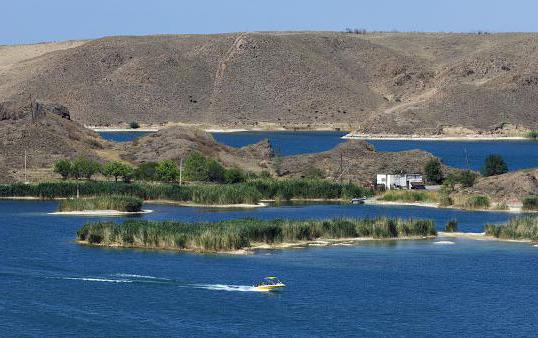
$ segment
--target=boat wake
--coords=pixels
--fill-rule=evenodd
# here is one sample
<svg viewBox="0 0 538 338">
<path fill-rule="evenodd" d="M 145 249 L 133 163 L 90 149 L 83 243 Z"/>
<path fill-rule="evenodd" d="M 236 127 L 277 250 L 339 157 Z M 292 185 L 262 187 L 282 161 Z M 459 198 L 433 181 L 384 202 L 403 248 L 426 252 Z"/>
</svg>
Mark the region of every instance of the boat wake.
<svg viewBox="0 0 538 338">
<path fill-rule="evenodd" d="M 455 243 L 456 242 L 448 241 L 436 241 L 438 242 L 434 242 L 433 244 L 438 245 L 454 245 Z"/>
<path fill-rule="evenodd" d="M 171 280 L 167 278 L 162 278 L 153 276 L 145 275 L 132 274 L 119 273 L 114 275 L 114 276 L 128 278 L 144 279 L 159 280 L 164 280 L 162 281 Z"/>
<path fill-rule="evenodd" d="M 253 286 L 241 285 L 213 284 L 190 284 L 176 280 L 146 275 L 118 273 L 106 277 L 54 277 L 59 279 L 68 280 L 90 282 L 117 283 L 155 284 L 164 284 L 176 287 L 204 289 L 217 291 L 240 292 L 263 292 L 267 290 L 260 290 Z"/>
<path fill-rule="evenodd" d="M 192 286 L 196 288 L 198 288 L 218 291 L 239 292 L 259 292 L 264 290 L 260 290 L 253 286 L 237 285 L 214 284 L 193 284 Z"/>
<path fill-rule="evenodd" d="M 61 277 L 61 279 L 68 280 L 76 280 L 83 281 L 96 282 L 115 283 L 129 283 L 133 282 L 132 280 L 122 279 L 115 279 L 101 278 L 81 277 Z"/>
</svg>

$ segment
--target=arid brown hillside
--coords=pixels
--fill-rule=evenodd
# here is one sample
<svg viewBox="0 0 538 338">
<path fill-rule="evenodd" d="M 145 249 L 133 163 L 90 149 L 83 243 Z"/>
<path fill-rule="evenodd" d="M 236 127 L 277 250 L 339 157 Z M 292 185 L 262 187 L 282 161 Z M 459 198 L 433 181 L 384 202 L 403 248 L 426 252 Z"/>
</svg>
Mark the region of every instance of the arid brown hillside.
<svg viewBox="0 0 538 338">
<path fill-rule="evenodd" d="M 256 144 L 237 149 L 216 142 L 212 136 L 208 133 L 198 129 L 190 127 L 171 127 L 133 141 L 117 145 L 115 149 L 119 151 L 121 159 L 136 164 L 166 160 L 174 160 L 179 164 L 181 160 L 186 158 L 193 151 L 199 152 L 205 156 L 216 160 L 228 167 L 236 167 L 251 171 L 258 172 L 262 170 L 271 170 L 271 163 L 274 153 L 270 143 L 266 140 Z"/>
<path fill-rule="evenodd" d="M 464 194 L 473 194 L 486 195 L 493 201 L 497 203 L 505 203 L 509 205 L 517 204 L 524 198 L 530 196 L 538 196 L 538 169 L 525 169 L 496 176 L 484 177 L 480 177 L 473 187 L 462 190 Z"/>
<path fill-rule="evenodd" d="M 425 164 L 435 157 L 430 153 L 424 151 L 416 150 L 397 152 L 377 152 L 372 145 L 364 141 L 354 141 L 350 140 L 337 146 L 329 151 L 313 154 L 297 155 L 283 158 L 279 170 L 282 176 L 301 177 L 312 168 L 320 169 L 326 178 L 344 182 L 350 181 L 368 186 L 373 186 L 376 174 L 384 173 L 388 174 L 399 173 L 423 173 Z M 456 169 L 444 166 L 444 173 L 454 172 Z"/>
<path fill-rule="evenodd" d="M 74 42 L 28 51 L 32 46 L 0 46 L 0 100 L 32 96 L 40 100 L 60 103 L 70 108 L 73 119 L 85 124 L 100 125 L 115 125 L 132 121 L 150 124 L 172 122 L 224 127 L 270 127 L 339 128 L 374 133 L 415 133 L 436 134 L 453 127 L 463 127 L 485 131 L 497 131 L 509 124 L 526 128 L 535 128 L 538 124 L 538 34 L 492 34 L 374 33 L 362 35 L 331 32 L 291 33 L 245 33 L 214 35 L 176 35 L 133 37 L 113 37 L 85 42 Z"/>
<path fill-rule="evenodd" d="M 257 172 L 265 170 L 284 177 L 301 177 L 311 168 L 321 169 L 326 177 L 338 180 L 367 184 L 371 183 L 376 173 L 409 172 L 421 172 L 426 162 L 434 156 L 429 153 L 421 151 L 411 151 L 395 153 L 379 153 L 369 144 L 364 141 L 348 141 L 329 151 L 316 154 L 301 155 L 281 158 L 276 156 L 269 141 L 265 140 L 256 144 L 237 149 L 216 142 L 210 133 L 191 127 L 177 127 L 167 128 L 130 142 L 122 143 L 115 143 L 103 140 L 98 134 L 71 120 L 70 112 L 65 106 L 55 104 L 30 101 L 26 104 L 11 102 L 0 102 L 0 169 L 5 174 L 0 177 L 0 182 L 20 181 L 24 179 L 24 155 L 26 150 L 27 156 L 28 179 L 34 182 L 50 180 L 53 176 L 52 167 L 56 160 L 81 156 L 95 159 L 101 162 L 112 160 L 121 160 L 135 165 L 146 162 L 170 159 L 178 163 L 192 152 L 196 151 L 218 161 L 227 167 L 238 167 L 242 169 Z"/>
<path fill-rule="evenodd" d="M 37 102 L 28 102 L 28 104 L 21 104 L 14 102 L 0 102 L 0 169 L 1 173 L 0 182 L 23 181 L 25 152 L 27 156 L 28 177 L 38 179 L 50 177 L 52 167 L 55 161 L 67 158 L 71 159 L 80 156 L 97 159 L 101 157 L 100 153 L 111 147 L 111 143 L 104 140 L 96 133 L 70 120 L 69 112 L 66 107 L 55 104 L 48 104 Z"/>
</svg>

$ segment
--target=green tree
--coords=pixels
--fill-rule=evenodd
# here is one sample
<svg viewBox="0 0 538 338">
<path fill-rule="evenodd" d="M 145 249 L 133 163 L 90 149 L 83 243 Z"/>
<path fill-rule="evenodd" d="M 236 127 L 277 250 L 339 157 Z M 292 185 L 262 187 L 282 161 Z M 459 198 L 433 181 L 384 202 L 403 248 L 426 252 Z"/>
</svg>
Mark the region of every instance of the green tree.
<svg viewBox="0 0 538 338">
<path fill-rule="evenodd" d="M 154 181 L 158 180 L 157 173 L 157 171 L 158 163 L 154 162 L 144 162 L 146 163 L 142 163 L 139 167 L 135 169 L 134 173 L 134 177 L 136 180 L 147 181 Z"/>
<path fill-rule="evenodd" d="M 210 160 L 207 162 L 208 180 L 208 181 L 213 182 L 222 183 L 224 180 L 225 170 L 223 166 L 221 164 L 214 160 Z"/>
<path fill-rule="evenodd" d="M 132 129 L 136 129 L 140 128 L 140 126 L 138 122 L 133 122 L 135 121 L 131 122 L 130 121 L 129 127 Z"/>
<path fill-rule="evenodd" d="M 72 172 L 72 165 L 71 161 L 64 159 L 57 161 L 54 165 L 54 172 L 62 176 L 62 179 L 67 179 Z"/>
<path fill-rule="evenodd" d="M 441 163 L 437 158 L 434 158 L 429 160 L 426 164 L 424 168 L 425 176 L 426 174 L 426 179 L 430 182 L 438 184 L 442 182 L 443 180 L 443 174 L 442 170 Z"/>
<path fill-rule="evenodd" d="M 484 166 L 481 171 L 483 176 L 491 176 L 503 174 L 508 172 L 508 167 L 501 155 L 494 154 L 488 156 L 485 160 Z"/>
<path fill-rule="evenodd" d="M 246 176 L 244 172 L 241 169 L 237 168 L 230 168 L 225 170 L 224 175 L 224 182 L 228 184 L 240 183 L 245 181 L 246 180 Z"/>
<path fill-rule="evenodd" d="M 129 182 L 133 176 L 134 170 L 130 165 L 117 161 L 106 162 L 101 171 L 104 176 L 109 177 L 113 177 L 117 183 L 119 177 L 121 177 L 125 182 Z"/>
<path fill-rule="evenodd" d="M 172 160 L 164 160 L 160 162 L 159 162 L 156 169 L 156 173 L 159 180 L 165 182 L 173 182 L 177 181 L 178 178 L 180 173 L 176 163 Z"/>
<path fill-rule="evenodd" d="M 184 162 L 184 172 L 186 180 L 195 181 L 209 181 L 208 163 L 208 159 L 201 154 L 197 152 L 192 152 L 186 159 Z"/>
<path fill-rule="evenodd" d="M 457 220 L 453 219 L 451 220 L 449 220 L 449 221 L 445 227 L 445 232 L 457 232 L 458 230 L 458 224 Z"/>
<path fill-rule="evenodd" d="M 470 170 L 465 170 L 460 173 L 457 178 L 457 182 L 461 184 L 464 187 L 472 187 L 474 184 L 477 178 L 477 174 L 474 172 Z"/>
<path fill-rule="evenodd" d="M 78 157 L 73 161 L 72 168 L 72 176 L 77 179 L 84 178 L 90 180 L 92 176 L 99 172 L 102 166 L 96 161 L 83 157 Z"/>
</svg>

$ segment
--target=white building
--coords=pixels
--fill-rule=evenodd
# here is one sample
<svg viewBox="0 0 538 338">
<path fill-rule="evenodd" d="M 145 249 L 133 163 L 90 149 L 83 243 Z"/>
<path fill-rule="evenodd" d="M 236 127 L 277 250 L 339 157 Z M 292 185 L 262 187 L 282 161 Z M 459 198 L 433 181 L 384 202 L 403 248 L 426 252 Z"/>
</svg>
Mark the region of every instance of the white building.
<svg viewBox="0 0 538 338">
<path fill-rule="evenodd" d="M 393 174 L 395 175 L 387 174 L 377 174 L 377 185 L 383 185 L 387 190 L 394 189 L 411 189 L 415 186 L 419 185 L 423 185 L 423 178 L 421 174 Z"/>
</svg>

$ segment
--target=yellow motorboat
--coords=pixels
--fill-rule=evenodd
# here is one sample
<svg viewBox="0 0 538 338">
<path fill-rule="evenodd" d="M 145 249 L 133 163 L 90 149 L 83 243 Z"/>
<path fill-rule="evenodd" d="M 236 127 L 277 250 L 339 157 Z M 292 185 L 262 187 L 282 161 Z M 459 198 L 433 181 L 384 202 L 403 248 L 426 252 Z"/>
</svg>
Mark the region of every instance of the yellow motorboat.
<svg viewBox="0 0 538 338">
<path fill-rule="evenodd" d="M 255 285 L 255 288 L 260 291 L 270 291 L 282 288 L 286 286 L 285 284 L 280 281 L 277 277 L 270 276 L 265 278 L 259 283 Z"/>
</svg>

